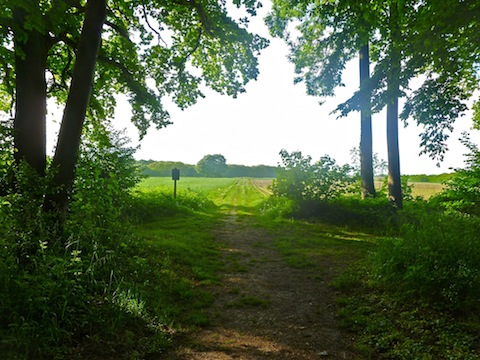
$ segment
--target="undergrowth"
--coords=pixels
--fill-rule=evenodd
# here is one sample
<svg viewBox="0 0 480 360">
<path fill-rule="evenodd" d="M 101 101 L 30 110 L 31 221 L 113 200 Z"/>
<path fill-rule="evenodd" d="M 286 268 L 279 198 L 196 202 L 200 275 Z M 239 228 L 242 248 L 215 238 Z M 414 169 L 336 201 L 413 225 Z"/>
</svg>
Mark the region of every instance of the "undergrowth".
<svg viewBox="0 0 480 360">
<path fill-rule="evenodd" d="M 78 164 L 74 188 L 70 195 L 68 211 L 61 226 L 51 220 L 59 217 L 42 209 L 43 197 L 49 190 L 51 173 L 42 179 L 26 166 L 13 167 L 12 156 L 2 157 L 1 170 L 0 225 L 0 359 L 53 359 L 57 358 L 90 359 L 143 358 L 153 354 L 158 357 L 169 345 L 172 335 L 192 326 L 203 326 L 208 320 L 202 311 L 213 299 L 205 287 L 217 281 L 216 274 L 220 266 L 217 251 L 211 236 L 211 230 L 217 220 L 217 207 L 200 191 L 180 190 L 176 200 L 167 192 L 156 189 L 135 188 L 141 179 L 132 156 L 134 149 L 128 148 L 121 137 L 97 124 L 87 128 Z"/>
</svg>

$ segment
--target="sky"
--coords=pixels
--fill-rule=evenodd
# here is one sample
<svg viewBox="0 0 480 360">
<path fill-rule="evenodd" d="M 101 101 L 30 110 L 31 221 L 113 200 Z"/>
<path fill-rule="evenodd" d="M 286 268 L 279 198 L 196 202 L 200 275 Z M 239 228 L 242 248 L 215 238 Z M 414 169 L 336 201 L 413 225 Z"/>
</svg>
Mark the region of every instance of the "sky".
<svg viewBox="0 0 480 360">
<path fill-rule="evenodd" d="M 161 161 L 179 161 L 189 164 L 195 164 L 206 154 L 223 154 L 228 164 L 255 165 L 278 165 L 280 161 L 279 150 L 299 151 L 317 161 L 322 156 L 328 154 L 340 164 L 351 162 L 350 150 L 360 144 L 360 115 L 356 112 L 340 120 L 330 113 L 340 103 L 349 98 L 358 87 L 358 59 L 353 60 L 347 67 L 344 73 L 345 86 L 320 106 L 318 98 L 306 95 L 304 83 L 293 85 L 294 67 L 287 59 L 288 48 L 282 39 L 271 39 L 262 20 L 269 10 L 268 1 L 264 1 L 264 6 L 251 23 L 250 30 L 268 38 L 271 46 L 261 52 L 259 59 L 259 78 L 247 84 L 246 91 L 235 99 L 209 91 L 205 92 L 206 98 L 200 100 L 194 105 L 183 111 L 172 105 L 167 106 L 173 124 L 158 131 L 152 127 L 142 141 L 138 141 L 138 131 L 130 122 L 130 110 L 127 102 L 120 99 L 113 123 L 117 129 L 126 129 L 133 146 L 141 145 L 135 156 L 138 159 Z M 448 143 L 450 150 L 439 168 L 436 163 L 425 155 L 419 156 L 420 130 L 413 123 L 405 128 L 399 123 L 400 158 L 402 174 L 434 174 L 452 171 L 449 169 L 463 167 L 464 155 L 468 150 L 458 141 L 462 131 L 470 131 L 472 117 L 468 114 L 458 120 Z M 387 159 L 385 111 L 373 116 L 373 150 L 383 159 Z M 51 147 L 54 142 L 54 131 L 50 129 L 48 140 Z M 480 134 L 472 133 L 473 142 L 480 143 Z"/>
</svg>

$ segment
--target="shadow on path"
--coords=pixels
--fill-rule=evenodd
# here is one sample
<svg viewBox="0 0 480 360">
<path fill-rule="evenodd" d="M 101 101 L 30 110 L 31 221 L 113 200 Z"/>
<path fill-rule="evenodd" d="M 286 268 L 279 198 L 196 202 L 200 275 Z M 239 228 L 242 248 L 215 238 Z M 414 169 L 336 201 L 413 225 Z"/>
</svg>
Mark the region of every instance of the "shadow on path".
<svg viewBox="0 0 480 360">
<path fill-rule="evenodd" d="M 343 266 L 336 262 L 322 266 L 326 270 L 319 278 L 310 276 L 308 271 L 289 266 L 275 248 L 273 235 L 256 224 L 254 216 L 239 215 L 239 208 L 243 214 L 249 214 L 248 206 L 240 208 L 234 200 L 234 205 L 225 215 L 220 226 L 214 234 L 221 245 L 226 270 L 222 276 L 222 285 L 214 289 L 215 302 L 209 311 L 212 322 L 208 328 L 189 335 L 173 352 L 166 354 L 165 359 L 322 359 L 360 359 L 350 349 L 350 340 L 347 334 L 339 329 L 335 317 L 335 292 L 328 285 L 332 278 L 341 271 Z"/>
</svg>

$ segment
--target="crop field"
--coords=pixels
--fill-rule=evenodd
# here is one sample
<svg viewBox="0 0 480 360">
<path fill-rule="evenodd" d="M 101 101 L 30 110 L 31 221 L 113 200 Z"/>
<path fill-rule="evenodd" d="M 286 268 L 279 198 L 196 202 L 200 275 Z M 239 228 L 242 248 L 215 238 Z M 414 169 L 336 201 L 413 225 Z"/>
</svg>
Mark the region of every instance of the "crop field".
<svg viewBox="0 0 480 360">
<path fill-rule="evenodd" d="M 414 182 L 409 182 L 409 183 L 412 187 L 412 195 L 415 197 L 419 196 L 424 198 L 427 199 L 433 196 L 438 194 L 443 190 L 444 186 L 443 184 L 439 183 Z"/>
<path fill-rule="evenodd" d="M 191 191 L 208 196 L 216 197 L 214 194 L 224 189 L 232 186 L 238 182 L 241 178 L 213 178 L 191 177 L 184 177 L 177 181 L 177 192 L 180 194 L 185 191 Z M 150 177 L 141 182 L 138 187 L 140 191 L 158 190 L 159 191 L 168 193 L 173 191 L 174 181 L 169 177 Z M 271 194 L 269 187 L 272 181 L 271 179 L 243 179 L 248 181 L 261 193 L 266 196 Z"/>
<path fill-rule="evenodd" d="M 190 177 L 184 177 L 177 181 L 177 191 L 180 192 L 187 190 L 207 195 L 220 189 L 228 186 L 234 183 L 238 179 L 232 178 L 212 178 Z M 139 184 L 139 188 L 141 191 L 146 190 L 152 190 L 169 191 L 173 192 L 174 181 L 169 177 L 148 177 Z"/>
<path fill-rule="evenodd" d="M 444 186 L 443 184 L 439 183 L 415 182 L 410 182 L 408 183 L 412 188 L 412 195 L 415 199 L 415 197 L 421 197 L 427 199 L 433 196 L 439 194 L 443 190 Z M 383 181 L 375 181 L 375 186 L 377 190 L 381 189 L 383 185 Z"/>
<path fill-rule="evenodd" d="M 224 188 L 231 186 L 237 182 L 240 178 L 213 178 L 191 177 L 185 177 L 177 181 L 177 191 L 179 194 L 184 191 L 191 191 L 208 196 Z M 173 191 L 173 180 L 169 177 L 151 177 L 142 181 L 139 185 L 140 191 L 157 190 L 168 193 Z M 444 185 L 440 183 L 408 182 L 412 187 L 412 197 L 418 196 L 427 199 L 440 193 L 443 189 Z M 265 196 L 271 195 L 270 185 L 273 179 L 249 179 L 252 185 L 261 193 Z M 381 188 L 382 182 L 376 182 L 377 189 Z"/>
</svg>

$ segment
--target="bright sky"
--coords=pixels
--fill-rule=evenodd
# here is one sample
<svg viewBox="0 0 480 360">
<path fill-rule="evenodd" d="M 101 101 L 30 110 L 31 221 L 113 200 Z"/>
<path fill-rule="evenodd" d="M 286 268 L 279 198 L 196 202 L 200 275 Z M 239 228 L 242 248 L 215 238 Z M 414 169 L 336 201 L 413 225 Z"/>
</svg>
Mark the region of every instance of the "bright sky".
<svg viewBox="0 0 480 360">
<path fill-rule="evenodd" d="M 341 164 L 351 162 L 350 149 L 359 146 L 360 132 L 360 113 L 352 113 L 349 117 L 338 119 L 330 113 L 339 103 L 349 98 L 358 87 L 358 61 L 353 61 L 344 73 L 344 82 L 347 86 L 321 106 L 317 103 L 320 99 L 305 95 L 304 84 L 293 85 L 294 72 L 293 66 L 287 59 L 288 49 L 283 40 L 270 38 L 263 19 L 269 9 L 265 6 L 252 21 L 250 30 L 270 39 L 270 46 L 263 51 L 259 59 L 260 73 L 258 80 L 248 83 L 245 93 L 234 99 L 211 92 L 206 92 L 206 98 L 200 99 L 197 104 L 183 111 L 171 105 L 167 107 L 173 124 L 161 130 L 150 129 L 136 154 L 137 159 L 164 161 L 179 161 L 194 165 L 206 154 L 223 154 L 229 164 L 258 165 L 279 165 L 279 150 L 300 151 L 316 160 L 327 153 Z M 424 155 L 419 156 L 420 129 L 412 124 L 405 128 L 400 122 L 400 148 L 401 168 L 402 174 L 430 174 L 448 172 L 450 167 L 463 167 L 463 154 L 468 151 L 458 140 L 462 131 L 471 129 L 471 116 L 467 115 L 457 120 L 454 131 L 448 143 L 450 148 L 441 167 L 437 168 L 434 161 Z M 373 116 L 374 139 L 373 148 L 383 159 L 387 159 L 385 119 L 385 111 Z M 129 121 L 130 111 L 126 102 L 121 102 L 113 124 L 119 129 L 126 128 L 133 144 L 138 144 L 138 132 Z M 478 131 L 471 137 L 476 143 L 480 142 Z M 53 137 L 49 137 L 49 142 L 53 144 Z"/>
</svg>

